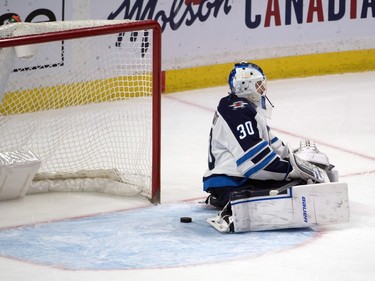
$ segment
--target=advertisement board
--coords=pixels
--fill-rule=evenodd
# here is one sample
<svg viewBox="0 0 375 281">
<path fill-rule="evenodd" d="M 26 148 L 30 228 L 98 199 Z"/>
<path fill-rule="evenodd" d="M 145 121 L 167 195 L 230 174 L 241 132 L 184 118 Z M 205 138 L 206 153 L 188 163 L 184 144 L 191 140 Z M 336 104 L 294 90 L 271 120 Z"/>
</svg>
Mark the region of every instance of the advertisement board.
<svg viewBox="0 0 375 281">
<path fill-rule="evenodd" d="M 4 24 L 12 13 L 20 14 L 22 20 L 31 22 L 61 20 L 98 19 L 156 19 L 163 29 L 163 70 L 172 70 L 233 62 L 245 59 L 252 60 L 311 54 L 375 48 L 375 35 L 373 28 L 375 21 L 375 1 L 367 0 L 269 0 L 265 1 L 253 0 L 112 0 L 108 1 L 96 0 L 27 0 L 0 0 L 0 24 Z"/>
</svg>

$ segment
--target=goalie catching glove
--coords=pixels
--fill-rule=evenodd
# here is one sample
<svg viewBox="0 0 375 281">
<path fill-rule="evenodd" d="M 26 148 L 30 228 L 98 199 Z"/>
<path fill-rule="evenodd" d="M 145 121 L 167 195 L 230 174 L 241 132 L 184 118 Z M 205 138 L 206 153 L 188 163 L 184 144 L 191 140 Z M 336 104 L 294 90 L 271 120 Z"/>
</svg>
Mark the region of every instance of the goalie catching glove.
<svg viewBox="0 0 375 281">
<path fill-rule="evenodd" d="M 311 181 L 318 183 L 326 182 L 325 177 L 325 171 L 318 167 L 308 162 L 303 160 L 294 154 L 292 152 L 289 157 L 289 160 L 293 170 L 288 174 L 287 179 L 296 179 L 300 178 L 308 182 Z"/>
<path fill-rule="evenodd" d="M 337 174 L 331 170 L 335 167 L 330 164 L 328 158 L 325 154 L 320 152 L 316 147 L 315 143 L 310 140 L 300 141 L 300 148 L 294 151 L 289 148 L 289 160 L 293 170 L 288 174 L 287 179 L 294 179 L 301 178 L 307 181 L 311 181 L 316 183 L 320 183 L 333 181 L 337 181 Z"/>
</svg>

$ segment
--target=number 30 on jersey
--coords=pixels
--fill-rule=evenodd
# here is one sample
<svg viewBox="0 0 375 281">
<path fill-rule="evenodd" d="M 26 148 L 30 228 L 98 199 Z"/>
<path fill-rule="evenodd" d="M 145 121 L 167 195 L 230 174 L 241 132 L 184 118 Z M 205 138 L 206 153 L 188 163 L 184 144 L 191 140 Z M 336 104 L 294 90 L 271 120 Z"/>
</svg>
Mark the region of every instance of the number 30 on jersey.
<svg viewBox="0 0 375 281">
<path fill-rule="evenodd" d="M 250 135 L 253 135 L 254 133 L 253 127 L 251 121 L 248 121 L 243 124 L 241 124 L 237 126 L 237 130 L 239 133 L 239 138 L 242 139 L 243 139 Z"/>
</svg>

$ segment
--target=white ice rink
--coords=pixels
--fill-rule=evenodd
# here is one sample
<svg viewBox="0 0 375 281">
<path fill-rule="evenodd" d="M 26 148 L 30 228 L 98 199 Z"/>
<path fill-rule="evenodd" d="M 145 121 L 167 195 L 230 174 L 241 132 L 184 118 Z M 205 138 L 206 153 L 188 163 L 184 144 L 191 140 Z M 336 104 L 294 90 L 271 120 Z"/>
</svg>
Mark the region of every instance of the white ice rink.
<svg viewBox="0 0 375 281">
<path fill-rule="evenodd" d="M 202 190 L 202 176 L 206 168 L 208 136 L 214 111 L 219 99 L 227 93 L 227 87 L 218 87 L 166 95 L 162 96 L 162 205 L 155 207 L 142 198 L 125 198 L 96 194 L 64 193 L 29 195 L 20 200 L 0 202 L 0 281 L 56 281 L 169 280 L 244 280 L 365 281 L 375 281 L 375 168 L 375 72 L 358 73 L 282 80 L 268 82 L 268 95 L 275 107 L 270 125 L 279 138 L 296 148 L 303 138 L 313 139 L 321 151 L 327 154 L 340 173 L 340 181 L 348 182 L 351 213 L 350 224 L 332 226 L 306 231 L 303 242 L 284 244 L 302 236 L 298 232 L 266 233 L 250 234 L 220 234 L 204 223 L 205 212 L 209 211 L 205 205 L 192 209 L 184 205 L 195 206 L 207 196 Z M 88 230 L 80 239 L 85 248 L 79 250 L 77 245 L 62 252 L 64 256 L 52 252 L 52 244 L 62 242 L 55 239 L 78 240 L 77 236 L 62 236 L 68 231 L 81 228 L 83 224 L 88 224 Z M 146 227 L 130 229 L 133 225 L 120 215 L 129 211 L 140 216 Z M 183 214 L 193 218 L 193 224 L 172 227 L 181 215 L 176 210 L 176 206 L 183 206 Z M 92 261 L 85 267 L 81 258 L 82 251 L 93 252 Z M 158 225 L 158 215 L 171 216 L 173 223 Z M 127 250 L 125 242 L 138 237 L 137 243 L 148 245 L 146 249 L 141 249 L 139 245 L 131 244 Z M 135 268 L 120 266 L 125 259 L 137 260 Z M 97 243 L 96 231 L 104 225 L 106 230 L 99 233 L 107 244 Z M 109 214 L 116 214 L 111 221 L 99 221 L 94 218 Z M 249 255 L 240 251 L 230 252 L 231 247 L 249 248 Z M 162 247 L 163 243 L 171 243 L 177 241 L 166 253 Z M 59 261 L 66 260 L 69 254 L 71 266 L 61 266 Z M 110 257 L 105 265 L 95 263 L 106 255 Z M 162 263 L 167 255 L 175 257 L 175 262 Z M 142 267 L 142 260 L 146 265 L 146 260 L 151 263 L 159 261 L 158 265 Z M 111 261 L 111 253 L 117 251 L 121 254 Z M 257 252 L 266 242 L 269 248 Z M 188 248 L 193 240 L 196 248 Z M 2 239 L 6 234 L 10 240 Z M 133 250 L 133 256 L 126 255 Z"/>
</svg>

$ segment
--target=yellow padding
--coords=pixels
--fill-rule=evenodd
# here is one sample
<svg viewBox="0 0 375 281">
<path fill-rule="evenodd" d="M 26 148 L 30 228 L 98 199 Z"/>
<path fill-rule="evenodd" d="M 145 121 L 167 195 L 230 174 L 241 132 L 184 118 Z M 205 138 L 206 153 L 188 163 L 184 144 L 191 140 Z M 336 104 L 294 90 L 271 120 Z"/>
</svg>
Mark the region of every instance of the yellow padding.
<svg viewBox="0 0 375 281">
<path fill-rule="evenodd" d="M 244 60 L 258 64 L 264 71 L 268 80 L 297 77 L 301 77 L 352 72 L 358 72 L 375 70 L 375 49 L 364 50 L 316 54 L 256 60 L 249 58 L 244 58 Z M 221 64 L 201 67 L 166 71 L 165 75 L 166 79 L 165 92 L 169 93 L 194 89 L 212 87 L 226 85 L 228 76 L 235 62 L 231 63 Z"/>
<path fill-rule="evenodd" d="M 0 114 L 5 115 L 33 112 L 52 109 L 57 109 L 69 106 L 77 106 L 92 103 L 96 103 L 120 100 L 136 97 L 145 96 L 150 96 L 152 88 L 152 78 L 149 74 L 142 76 L 125 76 L 86 82 L 81 82 L 72 84 L 38 88 L 27 90 L 17 91 L 5 93 L 4 98 L 0 106 Z"/>
</svg>

